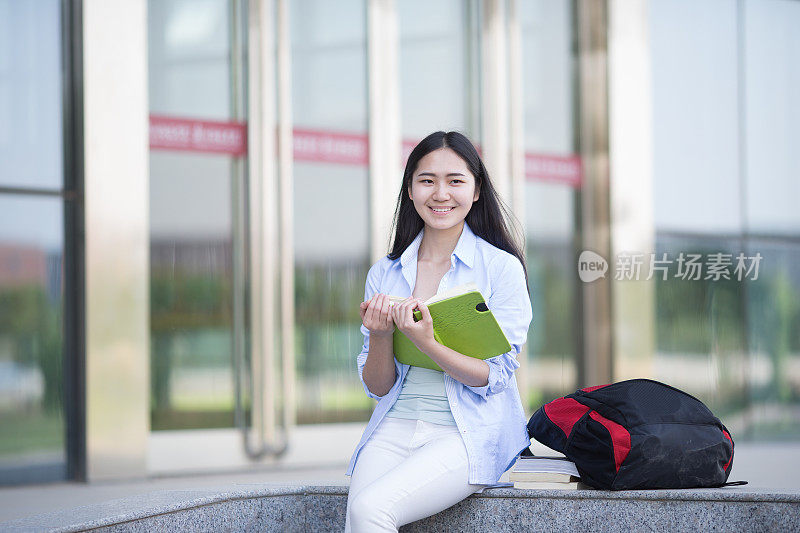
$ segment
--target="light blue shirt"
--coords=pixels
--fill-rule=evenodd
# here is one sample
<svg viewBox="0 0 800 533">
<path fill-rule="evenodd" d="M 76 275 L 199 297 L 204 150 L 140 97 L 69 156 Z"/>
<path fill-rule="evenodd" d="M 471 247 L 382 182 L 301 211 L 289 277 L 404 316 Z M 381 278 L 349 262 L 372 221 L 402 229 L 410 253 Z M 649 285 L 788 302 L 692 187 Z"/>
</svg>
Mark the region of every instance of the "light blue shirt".
<svg viewBox="0 0 800 533">
<path fill-rule="evenodd" d="M 475 283 L 512 346 L 512 351 L 485 360 L 489 366 L 488 385 L 480 387 L 467 386 L 445 374 L 444 381 L 451 412 L 464 441 L 469 459 L 469 484 L 495 484 L 503 472 L 509 468 L 521 450 L 530 445 L 525 418 L 514 374 L 519 365 L 516 357 L 525 343 L 532 313 L 523 267 L 517 258 L 477 237 L 466 223 L 451 258 L 451 268 L 442 278 L 436 293 L 470 282 Z M 371 267 L 367 276 L 364 301 L 379 293 L 405 297 L 411 296 L 416 282 L 418 253 L 423 234 L 422 230 L 397 261 L 384 257 Z M 397 399 L 409 367 L 395 360 L 396 376 L 392 388 L 382 397 L 374 395 L 364 383 L 365 393 L 378 403 L 350 461 L 346 475 L 352 474 L 359 452 Z M 369 331 L 361 324 L 364 342 L 357 360 L 358 373 L 363 385 L 362 373 L 368 355 Z"/>
<path fill-rule="evenodd" d="M 455 426 L 456 424 L 450 408 L 444 381 L 444 372 L 415 366 L 410 366 L 404 379 L 399 396 L 387 413 L 386 417 L 400 418 L 424 421 L 437 424 Z"/>
</svg>

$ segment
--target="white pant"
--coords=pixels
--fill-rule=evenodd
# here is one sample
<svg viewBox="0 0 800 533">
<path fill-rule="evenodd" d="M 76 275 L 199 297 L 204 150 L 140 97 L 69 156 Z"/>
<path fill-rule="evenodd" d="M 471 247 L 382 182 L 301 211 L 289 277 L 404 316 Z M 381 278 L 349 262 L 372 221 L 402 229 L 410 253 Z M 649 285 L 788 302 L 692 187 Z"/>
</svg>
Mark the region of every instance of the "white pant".
<svg viewBox="0 0 800 533">
<path fill-rule="evenodd" d="M 384 418 L 361 450 L 351 478 L 347 507 L 346 532 L 396 531 L 401 526 L 435 514 L 455 504 L 485 486 L 468 484 L 468 456 L 461 436 L 456 427 L 429 423 L 424 421 L 393 418 Z"/>
</svg>

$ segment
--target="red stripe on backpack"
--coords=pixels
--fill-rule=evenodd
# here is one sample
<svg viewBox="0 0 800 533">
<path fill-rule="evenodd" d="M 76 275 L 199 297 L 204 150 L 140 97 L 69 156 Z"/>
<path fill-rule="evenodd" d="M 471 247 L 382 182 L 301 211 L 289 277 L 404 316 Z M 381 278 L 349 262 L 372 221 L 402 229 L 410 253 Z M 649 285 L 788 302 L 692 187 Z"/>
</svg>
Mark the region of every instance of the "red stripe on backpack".
<svg viewBox="0 0 800 533">
<path fill-rule="evenodd" d="M 588 407 L 571 398 L 560 398 L 544 405 L 544 410 L 547 417 L 563 431 L 568 439 L 575 423 L 590 409 Z"/>
<path fill-rule="evenodd" d="M 731 444 L 732 452 L 730 457 L 728 461 L 724 466 L 723 468 L 727 473 L 730 464 L 733 458 L 733 442 L 729 434 L 726 430 L 723 429 L 723 435 L 729 440 Z"/>
<path fill-rule="evenodd" d="M 589 416 L 604 426 L 608 430 L 611 437 L 616 471 L 619 471 L 622 464 L 627 457 L 631 449 L 631 440 L 630 433 L 621 425 L 606 418 L 594 411 L 591 411 Z"/>
</svg>

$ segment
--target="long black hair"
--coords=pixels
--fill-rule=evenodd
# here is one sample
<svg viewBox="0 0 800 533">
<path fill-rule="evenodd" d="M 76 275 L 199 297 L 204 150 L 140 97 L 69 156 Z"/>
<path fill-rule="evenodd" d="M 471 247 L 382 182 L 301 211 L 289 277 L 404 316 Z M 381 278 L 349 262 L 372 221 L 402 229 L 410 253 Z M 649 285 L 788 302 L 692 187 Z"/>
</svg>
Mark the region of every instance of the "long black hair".
<svg viewBox="0 0 800 533">
<path fill-rule="evenodd" d="M 451 149 L 459 155 L 476 179 L 476 187 L 480 192 L 478 200 L 474 202 L 465 219 L 474 234 L 482 238 L 489 243 L 517 257 L 522 264 L 527 279 L 524 256 L 521 249 L 510 233 L 509 224 L 513 227 L 516 235 L 520 236 L 519 226 L 512 214 L 499 197 L 490 179 L 487 171 L 475 147 L 463 134 L 454 131 L 448 132 L 438 131 L 429 135 L 417 144 L 410 154 L 405 168 L 402 185 L 398 198 L 392 226 L 394 237 L 388 257 L 394 261 L 398 258 L 424 227 L 424 222 L 417 212 L 408 194 L 414 173 L 421 159 L 432 151 L 446 147 Z"/>
</svg>

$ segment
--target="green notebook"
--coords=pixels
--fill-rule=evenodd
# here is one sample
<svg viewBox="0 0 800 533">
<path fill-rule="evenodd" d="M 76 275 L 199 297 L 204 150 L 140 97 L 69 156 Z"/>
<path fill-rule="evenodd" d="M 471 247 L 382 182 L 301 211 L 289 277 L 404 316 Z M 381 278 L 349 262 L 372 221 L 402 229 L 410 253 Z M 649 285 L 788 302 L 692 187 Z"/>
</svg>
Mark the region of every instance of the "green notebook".
<svg viewBox="0 0 800 533">
<path fill-rule="evenodd" d="M 426 302 L 432 318 L 435 339 L 440 343 L 462 354 L 481 359 L 486 359 L 511 351 L 511 346 L 492 313 L 486 306 L 485 301 L 478 288 L 473 282 L 455 288 L 433 297 Z M 393 335 L 393 348 L 396 359 L 401 363 L 441 371 L 443 370 L 431 359 L 417 348 L 398 328 Z M 416 320 L 421 320 L 421 313 L 417 310 L 414 314 Z M 404 298 L 391 297 L 394 302 L 402 301 Z"/>
</svg>

